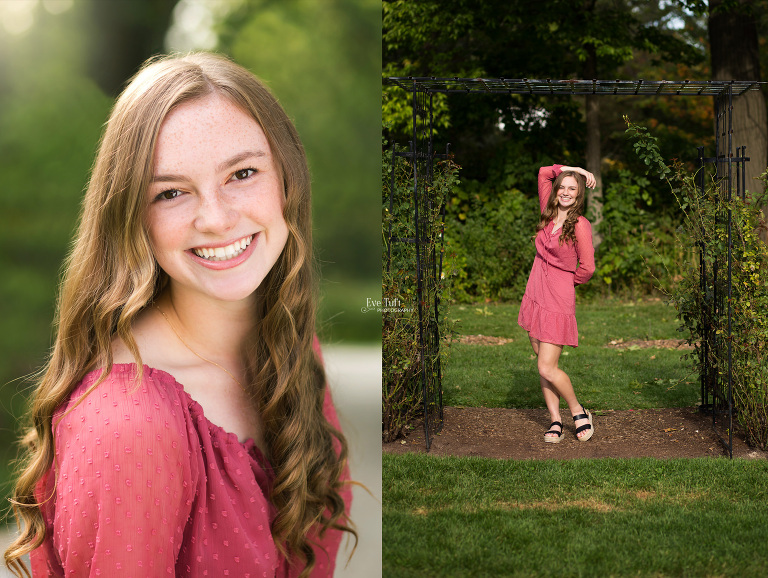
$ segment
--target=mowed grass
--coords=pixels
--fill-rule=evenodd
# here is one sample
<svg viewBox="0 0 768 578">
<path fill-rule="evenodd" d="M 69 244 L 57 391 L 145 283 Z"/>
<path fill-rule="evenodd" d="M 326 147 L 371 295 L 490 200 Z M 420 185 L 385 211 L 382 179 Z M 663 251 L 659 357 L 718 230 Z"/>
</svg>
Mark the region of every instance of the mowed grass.
<svg viewBox="0 0 768 578">
<path fill-rule="evenodd" d="M 692 372 L 690 360 L 684 360 L 685 350 L 647 349 L 620 350 L 603 347 L 613 340 L 639 340 L 678 339 L 686 337 L 679 332 L 674 309 L 661 300 L 636 302 L 604 301 L 576 305 L 579 335 L 579 348 L 565 347 L 559 365 L 570 377 L 580 401 L 589 408 L 595 410 L 694 406 L 700 398 L 700 388 L 697 376 Z M 462 344 L 455 340 L 450 346 L 443 369 L 444 404 L 451 406 L 529 408 L 544 407 L 535 360 L 527 334 L 517 323 L 519 304 L 453 306 L 449 313 L 459 335 L 482 335 L 515 339 L 512 343 L 501 345 L 482 345 Z"/>
<path fill-rule="evenodd" d="M 761 577 L 768 575 L 768 462 L 718 459 L 661 460 L 650 458 L 622 460 L 617 459 L 524 461 L 386 454 L 383 458 L 383 577 L 394 578 L 544 576 L 588 577 L 605 576 Z M 674 310 L 660 301 L 626 302 L 607 301 L 576 306 L 581 346 L 566 349 L 559 365 L 570 375 L 581 401 L 593 410 L 691 406 L 699 400 L 699 384 L 683 351 L 653 349 L 617 350 L 603 347 L 613 340 L 646 340 L 679 338 Z M 535 361 L 526 333 L 517 326 L 518 305 L 501 305 L 454 307 L 449 315 L 456 320 L 459 334 L 514 338 L 514 342 L 499 346 L 452 344 L 442 370 L 445 405 L 501 407 L 543 407 Z"/>
<path fill-rule="evenodd" d="M 474 458 L 444 458 L 417 454 L 383 455 L 383 576 L 394 578 L 534 576 L 691 576 L 765 577 L 768 567 L 768 463 L 762 460 L 691 459 L 662 461 L 657 459 L 546 461 L 515 461 Z"/>
</svg>

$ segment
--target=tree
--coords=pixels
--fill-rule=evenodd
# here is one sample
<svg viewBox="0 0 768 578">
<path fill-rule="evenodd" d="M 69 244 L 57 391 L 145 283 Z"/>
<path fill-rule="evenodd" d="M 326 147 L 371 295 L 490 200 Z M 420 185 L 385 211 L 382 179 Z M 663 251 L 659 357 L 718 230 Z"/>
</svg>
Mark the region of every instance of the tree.
<svg viewBox="0 0 768 578">
<path fill-rule="evenodd" d="M 709 32 L 713 80 L 761 80 L 755 2 L 751 0 L 709 0 Z M 752 193 L 761 193 L 763 187 L 758 177 L 763 173 L 768 163 L 768 121 L 764 94 L 759 91 L 751 91 L 734 99 L 732 115 L 734 146 L 745 146 L 750 162 L 746 164 L 746 188 Z M 767 241 L 766 230 L 762 229 L 761 234 L 763 241 Z M 763 210 L 764 215 L 768 215 L 768 205 Z"/>
<path fill-rule="evenodd" d="M 371 154 L 380 144 L 379 103 L 379 78 L 381 63 L 378 38 L 380 27 L 380 4 L 375 0 L 331 0 L 324 2 L 309 0 L 248 0 L 239 3 L 221 24 L 219 47 L 259 76 L 265 78 L 294 122 L 305 146 L 312 173 L 313 219 L 317 226 L 314 241 L 324 279 L 337 283 L 379 278 L 380 237 L 370 227 L 381 219 L 378 195 L 371 194 L 379 188 L 379 156 Z"/>
<path fill-rule="evenodd" d="M 384 0 L 384 75 L 500 77 L 515 78 L 616 78 L 619 68 L 641 50 L 671 61 L 691 63 L 702 56 L 683 38 L 667 28 L 665 17 L 678 8 L 671 3 L 650 3 L 638 0 L 547 0 L 536 2 L 488 0 L 472 3 L 455 0 L 408 2 L 404 0 Z M 587 97 L 577 129 L 586 134 L 586 154 L 575 152 L 573 136 L 551 131 L 518 131 L 506 129 L 502 135 L 494 129 L 499 122 L 509 127 L 543 109 L 550 111 L 561 104 L 553 100 L 498 97 L 470 100 L 460 95 L 440 102 L 439 119 L 443 124 L 442 134 L 451 134 L 456 154 L 460 155 L 472 145 L 472 160 L 488 165 L 505 144 L 524 138 L 539 157 L 572 158 L 568 163 L 583 164 L 600 179 L 603 161 L 600 110 L 603 97 Z M 385 94 L 385 116 L 400 124 L 408 120 L 406 115 L 394 113 L 403 110 L 408 95 L 391 91 Z M 601 220 L 602 192 L 599 185 L 589 196 L 596 226 Z M 595 244 L 599 244 L 599 227 L 594 226 Z"/>
<path fill-rule="evenodd" d="M 177 0 L 154 0 L 105 2 L 101 0 L 90 0 L 89 5 L 92 21 L 91 33 L 87 38 L 90 45 L 87 53 L 88 57 L 89 72 L 106 94 L 116 97 L 122 89 L 127 79 L 131 77 L 145 60 L 151 56 L 163 52 L 163 43 Z"/>
</svg>

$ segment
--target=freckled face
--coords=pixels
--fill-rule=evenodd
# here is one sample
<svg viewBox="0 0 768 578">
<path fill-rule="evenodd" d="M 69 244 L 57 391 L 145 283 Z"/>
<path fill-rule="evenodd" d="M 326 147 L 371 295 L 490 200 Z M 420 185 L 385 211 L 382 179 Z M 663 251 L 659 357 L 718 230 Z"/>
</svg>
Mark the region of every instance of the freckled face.
<svg viewBox="0 0 768 578">
<path fill-rule="evenodd" d="M 161 126 L 155 150 L 153 179 L 148 191 L 148 216 L 149 234 L 157 263 L 169 276 L 173 291 L 188 291 L 226 302 L 250 298 L 278 259 L 288 238 L 288 229 L 283 216 L 284 196 L 282 181 L 277 172 L 269 145 L 261 128 L 251 117 L 227 99 L 216 94 L 180 105 L 168 115 Z"/>
<path fill-rule="evenodd" d="M 575 203 L 578 196 L 578 185 L 576 180 L 573 176 L 568 176 L 563 178 L 563 179 L 557 190 L 557 196 L 560 208 L 567 208 L 571 206 Z"/>
</svg>

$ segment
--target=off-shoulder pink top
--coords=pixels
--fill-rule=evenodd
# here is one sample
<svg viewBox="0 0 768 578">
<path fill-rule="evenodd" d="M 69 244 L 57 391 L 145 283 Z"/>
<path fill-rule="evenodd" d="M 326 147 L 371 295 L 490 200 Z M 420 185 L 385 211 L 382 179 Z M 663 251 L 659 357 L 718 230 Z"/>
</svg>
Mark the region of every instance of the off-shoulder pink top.
<svg viewBox="0 0 768 578">
<path fill-rule="evenodd" d="M 565 242 L 561 245 L 559 241 L 563 230 L 554 231 L 554 220 L 538 233 L 535 239 L 536 255 L 521 304 L 517 323 L 534 338 L 544 342 L 578 347 L 578 331 L 575 314 L 575 285 L 586 283 L 595 271 L 594 253 L 591 226 L 586 218 L 579 216 L 575 226 L 576 244 Z M 561 164 L 540 168 L 538 176 L 538 191 L 541 213 L 545 211 L 552 189 L 554 180 L 561 171 Z"/>
<path fill-rule="evenodd" d="M 267 460 L 251 439 L 242 444 L 235 435 L 206 420 L 202 408 L 169 373 L 145 366 L 142 379 L 137 386 L 135 364 L 116 364 L 108 377 L 72 411 L 65 413 L 99 377 L 101 369 L 87 374 L 54 418 L 55 463 L 38 487 L 38 496 L 49 499 L 42 507 L 47 530 L 43 544 L 31 553 L 33 576 L 132 576 L 138 578 L 165 576 L 266 578 L 296 576 L 302 568 L 279 555 L 270 531 L 276 512 L 268 499 L 274 474 Z M 332 577 L 341 537 L 340 531 L 329 530 L 314 548 L 318 560 L 311 577 Z M 332 425 L 340 427 L 329 393 L 326 389 L 324 413 Z M 349 510 L 352 495 L 347 485 L 342 495 Z"/>
</svg>

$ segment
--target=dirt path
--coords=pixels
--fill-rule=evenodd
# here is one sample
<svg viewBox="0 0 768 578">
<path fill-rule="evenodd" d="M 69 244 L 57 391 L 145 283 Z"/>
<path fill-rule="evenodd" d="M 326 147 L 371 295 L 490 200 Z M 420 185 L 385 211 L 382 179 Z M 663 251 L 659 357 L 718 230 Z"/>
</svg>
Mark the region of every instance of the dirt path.
<svg viewBox="0 0 768 578">
<path fill-rule="evenodd" d="M 445 425 L 442 432 L 434 437 L 430 451 L 430 455 L 475 456 L 510 459 L 537 459 L 618 458 L 653 457 L 661 458 L 714 457 L 727 455 L 712 427 L 712 417 L 701 413 L 695 408 L 673 408 L 598 412 L 594 418 L 595 432 L 593 438 L 585 443 L 576 440 L 572 421 L 564 423 L 565 436 L 559 444 L 544 443 L 543 436 L 549 425 L 549 417 L 546 409 L 462 408 L 446 407 L 444 411 Z M 405 439 L 381 445 L 384 453 L 425 452 L 423 426 L 418 425 Z M 733 457 L 752 459 L 768 459 L 768 453 L 747 446 L 740 430 L 734 427 Z"/>
</svg>

